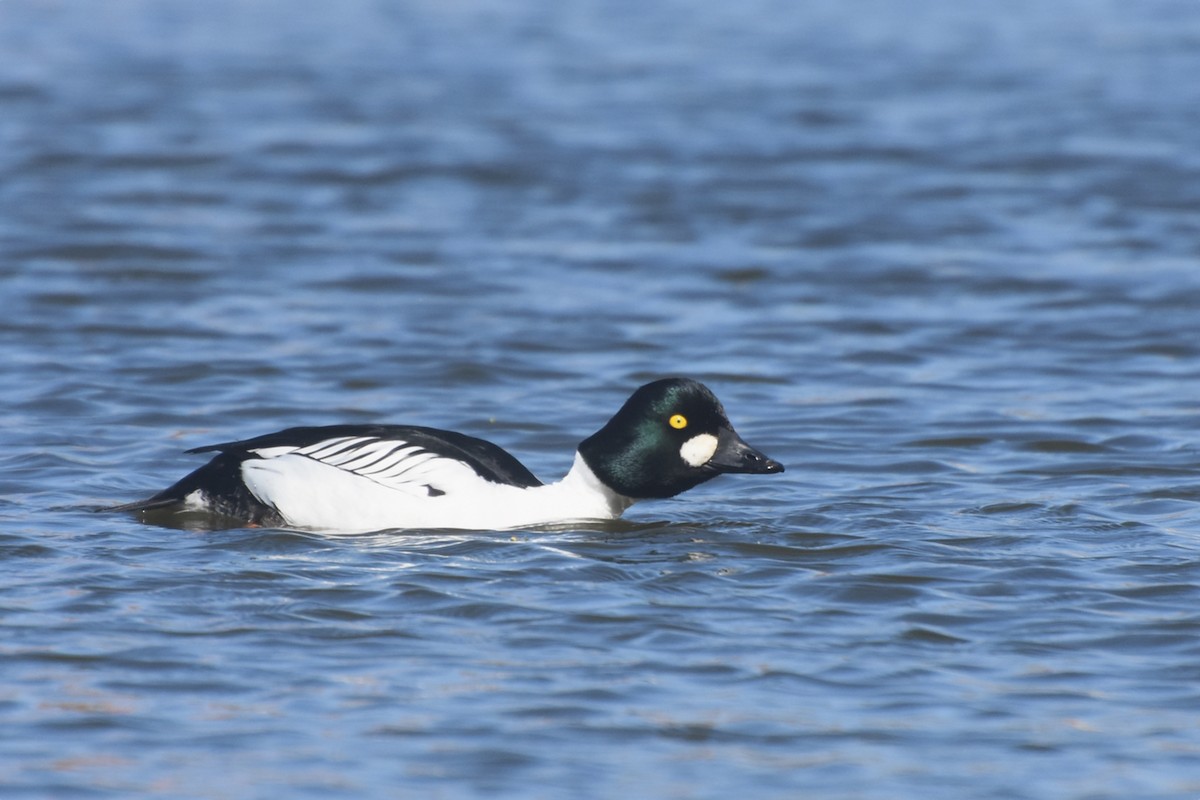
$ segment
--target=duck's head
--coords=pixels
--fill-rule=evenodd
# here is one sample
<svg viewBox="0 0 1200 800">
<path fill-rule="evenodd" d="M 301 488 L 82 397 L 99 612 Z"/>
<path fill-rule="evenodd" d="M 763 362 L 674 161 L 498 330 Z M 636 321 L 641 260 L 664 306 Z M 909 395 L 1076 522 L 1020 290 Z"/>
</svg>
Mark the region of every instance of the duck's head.
<svg viewBox="0 0 1200 800">
<path fill-rule="evenodd" d="M 716 396 L 701 383 L 690 379 L 670 378 L 650 383 L 638 388 L 607 424 L 579 445 L 579 452 L 595 475 L 613 490 L 627 497 L 641 499 L 672 497 L 723 473 L 747 473 L 762 474 L 784 472 L 784 467 L 743 441 L 733 428 Z"/>
</svg>

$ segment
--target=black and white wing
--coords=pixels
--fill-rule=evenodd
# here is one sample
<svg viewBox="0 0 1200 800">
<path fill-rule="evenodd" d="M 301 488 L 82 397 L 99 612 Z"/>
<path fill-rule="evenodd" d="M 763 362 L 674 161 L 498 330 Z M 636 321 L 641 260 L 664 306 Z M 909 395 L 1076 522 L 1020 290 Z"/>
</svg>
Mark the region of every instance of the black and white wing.
<svg viewBox="0 0 1200 800">
<path fill-rule="evenodd" d="M 450 491 L 465 477 L 518 487 L 540 486 L 541 482 L 513 456 L 491 442 L 449 431 L 412 426 L 328 426 L 312 428 L 294 428 L 253 439 L 198 448 L 189 452 L 218 452 L 243 455 L 246 460 L 257 459 L 301 458 L 333 467 L 384 487 L 415 496 L 440 496 Z"/>
<path fill-rule="evenodd" d="M 461 434 L 424 427 L 343 425 L 337 426 L 293 428 L 260 437 L 192 449 L 191 453 L 217 453 L 210 461 L 161 492 L 145 500 L 118 506 L 112 510 L 160 513 L 193 510 L 210 512 L 251 524 L 324 528 L 369 529 L 443 523 L 426 504 L 439 498 L 462 498 L 450 504 L 436 503 L 438 516 L 469 503 L 471 498 L 499 487 L 520 488 L 540 486 L 541 482 L 510 454 L 490 442 Z"/>
</svg>

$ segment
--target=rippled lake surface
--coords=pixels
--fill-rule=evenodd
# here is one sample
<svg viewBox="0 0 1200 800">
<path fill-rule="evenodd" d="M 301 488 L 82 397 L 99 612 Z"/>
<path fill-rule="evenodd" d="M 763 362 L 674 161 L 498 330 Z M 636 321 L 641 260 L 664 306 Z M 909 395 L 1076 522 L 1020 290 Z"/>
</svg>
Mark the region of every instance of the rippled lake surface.
<svg viewBox="0 0 1200 800">
<path fill-rule="evenodd" d="M 462 798 L 1186 798 L 1200 795 L 1200 10 L 1193 2 L 913 2 L 583 3 L 29 2 L 0 4 L 0 559 L 0 794 L 5 798 Z M 784 476 L 728 476 L 674 500 L 636 505 L 620 523 L 515 532 L 389 532 L 340 538 L 273 529 L 178 531 L 91 509 L 153 493 L 202 462 L 183 449 L 303 424 L 387 421 L 452 428 L 497 441 L 547 481 L 566 472 L 576 443 L 599 427 L 640 382 L 680 373 L 711 384 L 745 438 L 788 466 Z"/>
</svg>

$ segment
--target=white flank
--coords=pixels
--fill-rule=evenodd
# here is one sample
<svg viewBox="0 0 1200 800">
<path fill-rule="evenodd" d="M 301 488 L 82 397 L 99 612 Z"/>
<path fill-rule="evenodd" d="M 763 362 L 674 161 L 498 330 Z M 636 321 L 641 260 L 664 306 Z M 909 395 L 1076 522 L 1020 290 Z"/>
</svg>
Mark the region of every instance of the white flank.
<svg viewBox="0 0 1200 800">
<path fill-rule="evenodd" d="M 359 532 L 401 528 L 497 530 L 573 521 L 617 518 L 634 500 L 614 493 L 599 480 L 577 453 L 570 473 L 562 480 L 551 485 L 523 488 L 484 480 L 469 465 L 392 441 L 381 448 L 377 439 L 353 443 L 349 436 L 335 445 L 330 442 L 265 458 L 246 460 L 242 465 L 242 477 L 250 491 L 263 502 L 276 508 L 290 526 L 334 532 Z"/>
<path fill-rule="evenodd" d="M 680 455 L 684 462 L 693 467 L 699 467 L 708 462 L 717 450 L 718 440 L 716 436 L 705 433 L 691 438 L 684 443 L 680 450 Z"/>
</svg>

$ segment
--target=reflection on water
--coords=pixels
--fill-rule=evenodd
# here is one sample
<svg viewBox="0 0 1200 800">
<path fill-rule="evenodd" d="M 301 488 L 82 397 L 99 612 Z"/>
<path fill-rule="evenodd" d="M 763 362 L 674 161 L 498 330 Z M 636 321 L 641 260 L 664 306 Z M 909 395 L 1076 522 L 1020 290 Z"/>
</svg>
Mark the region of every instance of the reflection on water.
<svg viewBox="0 0 1200 800">
<path fill-rule="evenodd" d="M 942 2 L 701 5 L 184 4 L 133 0 L 96 6 L 6 4 L 0 18 L 0 348 L 0 537 L 5 733 L 0 782 L 10 797 L 503 795 L 840 797 L 1173 798 L 1197 794 L 1198 462 L 1200 169 L 1193 147 L 1200 116 L 1200 20 L 1187 2 L 1006 5 L 997 11 Z M 739 431 L 789 467 L 770 482 L 727 476 L 673 501 L 638 505 L 618 524 L 535 531 L 328 537 L 277 530 L 174 531 L 89 509 L 146 495 L 200 463 L 182 450 L 295 425 L 377 421 L 451 428 L 496 441 L 547 480 L 566 473 L 575 447 L 641 382 L 671 374 L 695 375 L 717 390 Z"/>
</svg>

